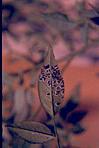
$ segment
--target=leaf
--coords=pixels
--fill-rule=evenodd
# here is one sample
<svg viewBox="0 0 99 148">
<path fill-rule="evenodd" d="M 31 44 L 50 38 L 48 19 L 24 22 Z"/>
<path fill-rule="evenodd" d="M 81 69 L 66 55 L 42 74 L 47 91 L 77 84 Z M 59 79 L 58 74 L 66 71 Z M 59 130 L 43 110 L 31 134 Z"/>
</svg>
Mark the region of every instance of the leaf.
<svg viewBox="0 0 99 148">
<path fill-rule="evenodd" d="M 47 126 L 43 124 L 38 122 L 25 121 L 23 122 L 17 123 L 10 125 L 9 124 L 7 125 L 8 129 L 15 133 L 20 137 L 25 140 L 31 143 L 38 144 L 36 143 L 40 144 L 46 142 L 55 138 L 48 127 Z"/>
<path fill-rule="evenodd" d="M 84 129 L 80 124 L 77 124 L 71 129 L 72 133 L 76 134 L 80 134 L 84 132 L 85 131 L 85 127 Z"/>
<path fill-rule="evenodd" d="M 55 60 L 54 53 L 53 55 L 53 50 L 50 48 L 49 47 L 48 53 L 45 59 L 44 64 L 41 70 L 41 73 L 39 77 L 38 86 L 39 96 L 42 104 L 47 113 L 49 113 L 53 118 L 54 113 L 58 112 L 61 107 L 61 104 L 63 100 L 64 96 L 64 82 L 59 69 Z"/>
<path fill-rule="evenodd" d="M 80 121 L 86 116 L 87 112 L 88 111 L 76 111 L 72 113 L 68 116 L 67 121 L 68 122 L 74 124 L 78 123 Z"/>
<path fill-rule="evenodd" d="M 90 18 L 90 19 L 94 24 L 99 25 L 99 16 L 95 17 Z"/>
<path fill-rule="evenodd" d="M 68 101 L 63 108 L 61 108 L 59 113 L 61 118 L 64 120 L 66 120 L 66 118 L 68 114 L 69 113 L 74 110 L 74 109 L 78 107 L 79 103 L 79 100 L 78 102 L 80 95 L 79 97 L 80 91 L 80 84 L 78 84 L 74 90 L 73 91 L 73 92 Z"/>
</svg>

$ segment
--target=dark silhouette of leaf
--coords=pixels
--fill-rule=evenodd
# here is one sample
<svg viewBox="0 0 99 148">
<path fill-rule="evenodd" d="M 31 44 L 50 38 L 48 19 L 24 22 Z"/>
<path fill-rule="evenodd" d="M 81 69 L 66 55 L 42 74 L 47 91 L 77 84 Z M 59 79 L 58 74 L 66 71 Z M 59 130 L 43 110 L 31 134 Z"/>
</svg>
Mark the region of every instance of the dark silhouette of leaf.
<svg viewBox="0 0 99 148">
<path fill-rule="evenodd" d="M 55 114 L 52 114 L 58 112 L 61 106 L 62 100 L 63 102 L 64 94 L 64 82 L 59 69 L 55 60 L 55 59 L 52 48 L 50 47 L 48 51 L 48 53 L 46 57 L 44 62 L 44 66 L 42 67 L 40 77 L 39 75 L 38 87 L 40 99 L 42 104 L 44 108 L 47 112 L 48 113 L 52 116 Z"/>
<path fill-rule="evenodd" d="M 13 124 L 9 124 L 5 126 L 9 127 L 7 128 L 16 134 L 23 139 L 31 143 L 38 144 L 36 143 L 40 144 L 46 142 L 55 138 L 55 137 L 52 133 L 50 129 L 45 125 L 41 123 L 37 122 L 26 121 L 22 122 Z"/>
<path fill-rule="evenodd" d="M 13 16 L 14 17 L 15 16 L 17 11 L 15 7 L 14 8 L 14 4 L 13 6 L 10 2 L 9 4 L 2 4 L 2 10 L 3 14 L 4 14 L 5 11 L 7 15 L 2 15 L 4 16 L 2 18 L 3 22 L 2 20 L 3 24 L 2 22 L 3 25 L 2 26 L 2 32 L 8 31 L 9 33 L 9 24 Z"/>
<path fill-rule="evenodd" d="M 13 5 L 9 3 L 10 4 L 3 4 L 2 6 L 2 10 L 7 11 L 9 11 L 8 16 L 9 19 L 12 18 L 12 17 L 15 13 L 16 12 L 16 8 L 13 6 L 15 5 Z"/>
<path fill-rule="evenodd" d="M 52 125 L 47 125 L 49 129 L 50 129 L 52 133 L 55 133 L 54 126 Z"/>
<path fill-rule="evenodd" d="M 94 24 L 99 25 L 99 16 L 91 18 L 90 19 Z"/>
<path fill-rule="evenodd" d="M 68 101 L 63 108 L 61 108 L 59 113 L 62 119 L 65 120 L 66 120 L 66 118 L 69 112 L 73 111 L 74 109 L 78 107 L 79 103 L 78 99 L 79 101 L 80 88 L 80 84 L 78 84 L 74 90 L 73 91 L 73 92 Z"/>
<path fill-rule="evenodd" d="M 67 116 L 68 113 L 75 109 L 78 105 L 79 104 L 72 99 L 74 98 L 70 99 L 67 103 L 60 111 L 60 115 L 63 120 L 65 120 Z"/>
<path fill-rule="evenodd" d="M 67 121 L 68 122 L 74 124 L 78 123 L 80 121 L 86 116 L 87 112 L 88 111 L 76 111 L 72 113 L 68 116 Z"/>
<path fill-rule="evenodd" d="M 72 133 L 77 134 L 83 134 L 81 133 L 85 132 L 85 128 L 83 128 L 80 124 L 76 124 L 72 129 Z"/>
</svg>

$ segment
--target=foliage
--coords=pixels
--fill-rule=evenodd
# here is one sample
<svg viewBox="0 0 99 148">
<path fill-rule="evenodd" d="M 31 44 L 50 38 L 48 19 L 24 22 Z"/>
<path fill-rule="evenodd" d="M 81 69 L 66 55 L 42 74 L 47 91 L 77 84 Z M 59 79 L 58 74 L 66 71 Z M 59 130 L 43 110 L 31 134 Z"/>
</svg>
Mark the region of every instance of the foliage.
<svg viewBox="0 0 99 148">
<path fill-rule="evenodd" d="M 73 147 L 69 136 L 82 133 L 86 131 L 81 122 L 87 114 L 87 110 L 77 110 L 80 104 L 80 85 L 76 86 L 75 87 L 67 102 L 62 106 L 64 95 L 64 83 L 62 78 L 62 74 L 68 67 L 72 61 L 76 56 L 86 56 L 95 62 L 98 62 L 99 57 L 97 53 L 94 57 L 94 55 L 90 48 L 99 45 L 99 38 L 92 39 L 89 35 L 90 32 L 96 30 L 94 31 L 98 32 L 99 19 L 99 14 L 98 10 L 91 5 L 91 11 L 86 9 L 84 1 L 82 4 L 81 2 L 77 3 L 74 9 L 77 11 L 78 17 L 76 20 L 72 19 L 68 14 L 68 10 L 64 11 L 59 9 L 61 5 L 54 3 L 46 3 L 39 0 L 27 0 L 13 1 L 6 3 L 3 2 L 2 9 L 3 14 L 2 19 L 3 24 L 2 27 L 2 34 L 5 35 L 4 44 L 7 51 L 7 55 L 8 61 L 12 64 L 17 63 L 21 59 L 25 60 L 31 64 L 30 68 L 19 69 L 13 72 L 5 72 L 3 68 L 3 82 L 2 80 L 3 88 L 2 92 L 3 96 L 2 102 L 3 106 L 3 124 L 7 123 L 11 124 L 9 128 L 5 127 L 6 129 L 3 135 L 3 143 L 4 147 L 10 147 L 10 145 L 14 147 L 31 147 L 35 148 L 37 146 L 33 143 L 42 143 L 37 147 L 51 147 L 51 141 L 56 139 L 57 143 L 57 147 Z M 41 110 L 41 104 L 36 113 L 33 112 L 33 102 L 35 105 L 35 100 L 37 96 L 35 94 L 34 89 L 36 89 L 36 83 L 38 80 L 38 73 L 40 68 L 41 72 L 39 79 L 39 83 L 38 87 L 39 93 L 39 98 L 47 116 L 46 124 L 37 122 L 30 122 L 29 120 L 35 120 L 35 118 Z M 52 47 L 55 45 L 57 38 L 59 35 L 67 47 L 67 44 L 69 48 L 68 50 L 69 54 L 65 55 L 60 59 L 56 61 L 54 56 Z M 17 44 L 18 44 L 22 41 L 26 46 L 26 54 L 19 54 L 14 48 L 11 44 L 9 38 Z M 13 25 L 19 25 L 19 23 L 25 24 L 27 27 L 24 32 L 17 31 Z M 29 76 L 30 80 L 28 88 L 24 88 L 25 80 L 25 76 Z M 57 65 L 59 61 L 64 61 L 65 63 L 63 67 L 61 73 Z M 73 35 L 73 34 L 76 29 L 81 33 L 77 40 Z M 81 38 L 81 45 L 83 42 L 83 47 L 76 50 L 76 43 L 78 46 L 80 36 Z M 17 80 L 18 87 L 17 89 L 13 88 Z M 12 136 L 13 142 L 9 139 L 9 132 Z M 13 137 L 13 133 L 17 133 L 18 136 Z M 28 120 L 28 123 L 24 123 L 25 120 Z M 68 127 L 63 127 L 65 123 Z M 40 58 L 35 59 L 36 55 Z M 97 72 L 97 78 L 99 75 Z M 45 141 L 48 143 L 46 145 Z"/>
</svg>

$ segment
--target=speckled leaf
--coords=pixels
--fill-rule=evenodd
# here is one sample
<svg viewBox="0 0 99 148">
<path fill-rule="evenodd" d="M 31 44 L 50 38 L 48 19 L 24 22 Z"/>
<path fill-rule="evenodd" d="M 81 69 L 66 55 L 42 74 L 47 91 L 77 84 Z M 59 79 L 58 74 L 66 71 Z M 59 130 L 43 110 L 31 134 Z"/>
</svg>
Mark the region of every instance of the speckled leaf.
<svg viewBox="0 0 99 148">
<path fill-rule="evenodd" d="M 43 106 L 47 112 L 48 113 L 52 116 L 55 114 L 52 114 L 58 112 L 61 106 L 62 100 L 63 102 L 64 94 L 64 83 L 63 79 L 61 75 L 61 73 L 57 65 L 53 52 L 52 48 L 49 48 L 48 53 L 45 59 L 44 64 L 41 70 L 41 73 L 39 77 L 38 87 L 39 91 L 39 95 L 41 102 Z"/>
<path fill-rule="evenodd" d="M 30 122 L 26 121 L 25 121 L 23 122 L 18 123 L 11 125 L 7 125 L 7 126 L 9 129 L 10 130 L 16 134 L 23 139 L 31 143 L 38 144 L 36 143 L 40 144 L 46 142 L 55 138 L 55 137 L 52 133 L 50 129 L 44 124 L 37 122 L 28 121 Z"/>
</svg>

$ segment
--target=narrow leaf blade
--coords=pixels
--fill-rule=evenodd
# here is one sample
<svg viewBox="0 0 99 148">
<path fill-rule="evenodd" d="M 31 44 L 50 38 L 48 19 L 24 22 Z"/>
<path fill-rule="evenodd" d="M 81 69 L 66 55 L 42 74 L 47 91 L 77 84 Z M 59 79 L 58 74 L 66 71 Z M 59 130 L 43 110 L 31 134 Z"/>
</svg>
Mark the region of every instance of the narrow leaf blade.
<svg viewBox="0 0 99 148">
<path fill-rule="evenodd" d="M 88 111 L 76 111 L 72 113 L 71 113 L 67 119 L 67 122 L 74 124 L 78 123 L 80 121 L 86 116 L 87 112 Z"/>
<path fill-rule="evenodd" d="M 23 122 L 21 123 L 22 122 L 15 124 L 11 125 L 7 125 L 9 129 L 10 130 L 16 134 L 23 139 L 31 143 L 38 144 L 36 143 L 41 144 L 45 142 L 46 142 L 55 138 L 51 132 L 51 131 L 48 127 L 41 123 L 35 122 Z"/>
</svg>

